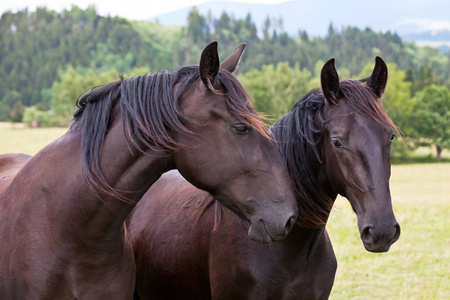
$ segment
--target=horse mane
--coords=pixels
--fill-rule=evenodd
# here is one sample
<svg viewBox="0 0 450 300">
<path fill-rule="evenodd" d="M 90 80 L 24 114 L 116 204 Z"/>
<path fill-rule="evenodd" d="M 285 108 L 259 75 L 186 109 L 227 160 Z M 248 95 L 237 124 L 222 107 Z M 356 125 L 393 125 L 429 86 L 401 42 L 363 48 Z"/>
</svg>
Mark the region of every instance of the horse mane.
<svg viewBox="0 0 450 300">
<path fill-rule="evenodd" d="M 70 131 L 82 130 L 82 144 L 83 176 L 90 187 L 105 194 L 114 196 L 127 202 L 127 198 L 108 184 L 100 168 L 99 160 L 105 138 L 114 116 L 116 109 L 120 111 L 123 124 L 123 129 L 130 151 L 133 147 L 144 154 L 148 148 L 165 154 L 161 151 L 176 151 L 185 145 L 179 143 L 170 136 L 169 131 L 183 132 L 187 134 L 193 134 L 187 125 L 202 126 L 185 116 L 180 109 L 180 101 L 183 91 L 188 90 L 191 85 L 199 80 L 198 66 L 185 66 L 170 72 L 166 71 L 127 79 L 121 79 L 103 86 L 95 87 L 77 100 L 77 108 Z M 233 75 L 226 70 L 220 69 L 217 78 L 224 88 L 228 110 L 242 122 L 268 137 L 268 131 L 260 117 L 251 104 L 248 95 Z M 174 85 L 178 85 L 176 91 L 174 95 Z"/>
<path fill-rule="evenodd" d="M 217 200 L 212 195 L 205 191 L 199 190 L 204 193 L 198 196 L 201 197 L 200 201 L 196 204 L 195 209 L 192 216 L 193 218 L 193 230 L 202 216 L 210 209 L 214 209 L 214 224 L 212 232 L 216 232 L 219 228 L 223 216 L 227 213 L 223 211 L 224 206 L 231 214 L 237 218 L 237 220 L 242 227 L 244 233 L 247 237 L 247 232 L 249 224 L 249 220 L 245 218 L 242 214 L 233 210 Z"/>
<path fill-rule="evenodd" d="M 195 227 L 200 219 L 207 211 L 214 204 L 214 223 L 213 232 L 217 231 L 219 225 L 222 218 L 222 211 L 223 205 L 210 194 L 208 192 L 200 190 L 202 193 L 200 201 L 197 204 L 193 213 L 194 222 L 193 223 L 193 228 Z"/>
<path fill-rule="evenodd" d="M 329 216 L 334 200 L 329 197 L 314 177 L 314 173 L 311 164 L 307 163 L 307 148 L 311 147 L 319 163 L 323 163 L 318 147 L 322 137 L 322 133 L 327 123 L 324 113 L 325 99 L 321 89 L 316 88 L 310 91 L 300 99 L 293 107 L 291 112 L 276 122 L 271 128 L 273 137 L 277 142 L 288 167 L 297 197 L 297 201 L 299 208 L 299 215 L 298 222 L 301 226 L 309 228 L 317 228 L 325 225 Z M 348 103 L 354 110 L 362 115 L 379 123 L 395 126 L 386 113 L 382 104 L 371 88 L 366 85 L 367 79 L 361 80 L 349 80 L 341 81 L 339 85 L 341 98 L 339 101 L 346 99 Z"/>
<path fill-rule="evenodd" d="M 297 196 L 297 201 L 299 212 L 298 223 L 302 226 L 314 228 L 325 225 L 333 203 L 314 177 L 313 169 L 307 160 L 307 146 L 311 146 L 314 152 L 320 161 L 320 156 L 317 147 L 317 145 L 321 137 L 322 128 L 316 126 L 316 119 L 318 119 L 320 124 L 324 124 L 323 108 L 325 99 L 322 93 L 319 89 L 314 89 L 309 92 L 300 99 L 293 107 L 290 113 L 283 117 L 273 124 L 271 128 L 273 137 L 277 142 L 282 155 L 286 163 L 295 192 Z"/>
</svg>

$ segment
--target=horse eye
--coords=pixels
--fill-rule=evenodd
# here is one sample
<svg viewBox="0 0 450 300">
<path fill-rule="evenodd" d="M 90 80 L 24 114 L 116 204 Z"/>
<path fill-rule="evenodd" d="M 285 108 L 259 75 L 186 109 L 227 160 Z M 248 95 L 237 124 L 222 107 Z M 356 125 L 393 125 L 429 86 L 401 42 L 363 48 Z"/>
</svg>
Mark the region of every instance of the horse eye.
<svg viewBox="0 0 450 300">
<path fill-rule="evenodd" d="M 332 141 L 333 145 L 337 148 L 342 148 L 342 145 L 340 141 L 336 139 L 333 139 Z"/>
<path fill-rule="evenodd" d="M 243 124 L 238 124 L 233 126 L 234 130 L 239 134 L 245 134 L 249 132 L 249 127 L 248 129 L 247 125 Z"/>
<path fill-rule="evenodd" d="M 394 132 L 391 136 L 390 142 L 391 140 L 391 142 L 395 139 L 396 135 Z"/>
</svg>

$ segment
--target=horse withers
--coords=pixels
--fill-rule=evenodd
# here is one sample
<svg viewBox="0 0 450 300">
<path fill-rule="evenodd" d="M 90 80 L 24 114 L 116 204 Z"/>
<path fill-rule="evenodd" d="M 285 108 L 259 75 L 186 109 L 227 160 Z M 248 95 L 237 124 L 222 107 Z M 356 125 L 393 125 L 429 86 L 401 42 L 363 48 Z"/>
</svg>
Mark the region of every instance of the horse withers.
<svg viewBox="0 0 450 300">
<path fill-rule="evenodd" d="M 124 223 L 125 219 L 150 186 L 166 171 L 176 169 L 195 186 L 206 190 L 228 207 L 250 222 L 249 235 L 255 240 L 267 243 L 283 239 L 292 227 L 297 216 L 295 197 L 286 167 L 277 146 L 270 137 L 261 119 L 249 102 L 246 92 L 232 74 L 240 59 L 245 45 L 238 46 L 229 57 L 220 64 L 217 49 L 217 42 L 211 42 L 202 52 L 199 66 L 186 66 L 171 72 L 163 72 L 120 80 L 92 90 L 81 98 L 70 129 L 66 134 L 43 149 L 34 158 L 12 154 L 0 156 L 0 299 L 132 299 L 135 282 L 135 264 L 131 244 Z"/>
<path fill-rule="evenodd" d="M 188 183 L 180 175 L 166 174 L 147 192 L 129 217 L 129 231 L 133 246 L 137 268 L 136 296 L 147 299 L 327 299 L 333 286 L 337 263 L 325 226 L 337 194 L 347 197 L 358 217 L 358 224 L 363 244 L 368 251 L 377 252 L 387 251 L 400 235 L 400 228 L 393 213 L 389 188 L 391 143 L 395 135 L 395 126 L 385 112 L 380 99 L 385 88 L 388 72 L 386 64 L 378 57 L 372 74 L 368 79 L 339 81 L 333 58 L 324 65 L 321 74 L 321 89 L 314 89 L 300 99 L 289 114 L 279 120 L 272 126 L 273 136 L 278 143 L 289 170 L 290 176 L 296 190 L 299 209 L 299 217 L 295 226 L 282 242 L 267 246 L 250 241 L 245 234 L 246 223 L 238 223 L 236 216 L 220 206 L 211 196 Z M 163 215 L 156 213 L 163 210 L 167 213 Z"/>
</svg>

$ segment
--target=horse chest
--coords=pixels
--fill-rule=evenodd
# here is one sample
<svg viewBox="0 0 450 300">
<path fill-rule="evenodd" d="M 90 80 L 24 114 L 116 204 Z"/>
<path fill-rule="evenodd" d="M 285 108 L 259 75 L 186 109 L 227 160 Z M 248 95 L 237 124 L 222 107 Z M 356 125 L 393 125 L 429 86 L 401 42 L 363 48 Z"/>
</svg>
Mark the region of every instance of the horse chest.
<svg viewBox="0 0 450 300">
<path fill-rule="evenodd" d="M 271 255 L 273 263 L 264 270 L 260 270 L 259 274 L 265 274 L 265 277 L 260 277 L 257 281 L 259 286 L 263 287 L 267 292 L 257 298 L 260 299 L 277 299 L 281 300 L 302 299 L 327 299 L 331 291 L 337 266 L 336 261 L 332 247 L 327 235 L 321 234 L 314 234 L 309 237 L 303 236 L 300 244 L 296 241 L 295 246 L 288 241 L 282 242 L 279 246 Z M 266 261 L 271 258 L 269 256 Z"/>
</svg>

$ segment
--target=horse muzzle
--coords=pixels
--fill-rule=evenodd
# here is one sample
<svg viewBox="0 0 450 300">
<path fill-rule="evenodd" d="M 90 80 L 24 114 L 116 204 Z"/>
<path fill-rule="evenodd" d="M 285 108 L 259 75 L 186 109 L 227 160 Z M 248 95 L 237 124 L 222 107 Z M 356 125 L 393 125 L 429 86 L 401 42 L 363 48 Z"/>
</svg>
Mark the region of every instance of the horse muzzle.
<svg viewBox="0 0 450 300">
<path fill-rule="evenodd" d="M 391 245 L 397 241 L 400 235 L 400 226 L 396 221 L 394 224 L 382 226 L 373 226 L 367 225 L 362 228 L 360 236 L 366 250 L 372 252 L 385 252 L 389 251 Z"/>
<path fill-rule="evenodd" d="M 293 215 L 289 216 L 284 226 L 274 226 L 272 222 L 263 219 L 251 220 L 250 223 L 251 223 L 249 228 L 248 233 L 249 238 L 255 241 L 262 242 L 267 244 L 271 244 L 273 242 L 277 242 L 283 240 L 287 235 L 293 227 L 296 221 L 297 217 L 294 213 Z"/>
</svg>

